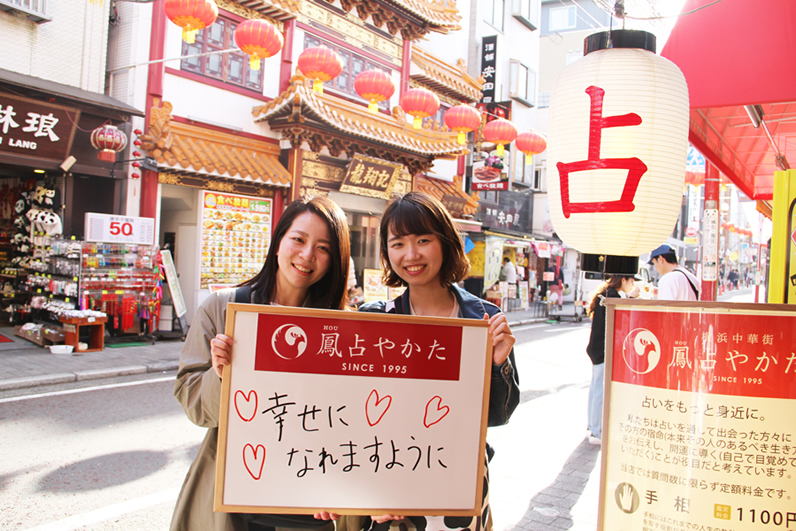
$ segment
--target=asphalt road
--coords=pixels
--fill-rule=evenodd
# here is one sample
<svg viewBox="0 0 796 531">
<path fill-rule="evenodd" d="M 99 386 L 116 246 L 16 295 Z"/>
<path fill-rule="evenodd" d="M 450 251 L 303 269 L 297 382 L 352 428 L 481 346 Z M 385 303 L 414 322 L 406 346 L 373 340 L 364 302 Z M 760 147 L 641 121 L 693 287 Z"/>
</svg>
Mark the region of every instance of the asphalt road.
<svg viewBox="0 0 796 531">
<path fill-rule="evenodd" d="M 48 531 L 89 530 L 166 530 L 181 483 L 205 432 L 189 422 L 172 395 L 173 374 L 142 380 L 119 379 L 99 382 L 95 387 L 35 390 L 35 395 L 0 398 L 0 529 Z M 508 426 L 490 429 L 488 439 L 499 451 L 490 468 L 492 483 L 491 497 L 496 530 L 516 529 L 519 521 L 535 516 L 532 502 L 560 473 L 582 443 L 590 366 L 584 352 L 590 323 L 561 323 L 518 327 L 516 353 L 521 375 L 522 402 Z M 575 526 L 571 529 L 588 529 L 597 518 L 593 499 L 582 499 L 584 509 L 578 513 L 577 499 L 573 500 L 572 521 L 583 520 L 585 527 Z"/>
</svg>

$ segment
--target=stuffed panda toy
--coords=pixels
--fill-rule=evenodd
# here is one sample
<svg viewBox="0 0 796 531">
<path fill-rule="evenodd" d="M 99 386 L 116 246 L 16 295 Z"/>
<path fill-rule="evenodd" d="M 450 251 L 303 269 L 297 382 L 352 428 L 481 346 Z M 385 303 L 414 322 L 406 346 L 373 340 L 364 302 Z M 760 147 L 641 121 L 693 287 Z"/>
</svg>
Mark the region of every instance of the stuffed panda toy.
<svg viewBox="0 0 796 531">
<path fill-rule="evenodd" d="M 34 228 L 38 231 L 45 233 L 49 236 L 60 235 L 62 232 L 62 225 L 60 217 L 52 211 L 44 210 L 39 210 L 36 215 L 34 221 Z"/>
<path fill-rule="evenodd" d="M 31 199 L 33 204 L 41 208 L 50 209 L 54 209 L 61 205 L 56 205 L 57 195 L 57 191 L 53 185 L 49 185 L 45 183 L 44 185 L 38 185 L 31 194 L 32 195 Z"/>
</svg>

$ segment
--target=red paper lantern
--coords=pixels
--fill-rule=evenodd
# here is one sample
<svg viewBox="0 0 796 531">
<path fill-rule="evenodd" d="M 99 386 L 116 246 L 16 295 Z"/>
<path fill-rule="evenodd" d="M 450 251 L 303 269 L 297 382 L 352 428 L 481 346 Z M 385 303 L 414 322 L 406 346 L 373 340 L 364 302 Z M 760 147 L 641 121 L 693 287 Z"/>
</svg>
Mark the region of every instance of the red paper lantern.
<svg viewBox="0 0 796 531">
<path fill-rule="evenodd" d="M 486 140 L 491 143 L 497 144 L 497 155 L 502 158 L 504 151 L 504 144 L 510 144 L 517 136 L 517 128 L 509 121 L 501 118 L 490 122 L 484 127 L 483 135 Z"/>
<path fill-rule="evenodd" d="M 250 56 L 250 69 L 255 70 L 260 70 L 260 58 L 264 59 L 275 55 L 282 49 L 283 43 L 283 36 L 274 25 L 264 20 L 258 19 L 251 19 L 243 22 L 237 26 L 234 34 L 235 42 L 242 51 Z"/>
<path fill-rule="evenodd" d="M 388 99 L 395 93 L 395 86 L 390 75 L 383 71 L 376 69 L 364 71 L 355 77 L 354 84 L 355 91 L 363 98 L 369 101 L 369 110 L 374 113 L 378 112 L 378 103 Z"/>
<path fill-rule="evenodd" d="M 422 119 L 434 115 L 439 108 L 440 104 L 438 97 L 433 93 L 428 90 L 421 88 L 414 88 L 403 93 L 400 99 L 400 107 L 408 114 L 414 117 L 413 128 L 419 129 L 422 123 Z"/>
<path fill-rule="evenodd" d="M 97 158 L 104 161 L 113 162 L 116 160 L 117 153 L 123 150 L 127 144 L 127 139 L 126 134 L 113 125 L 104 125 L 93 130 L 90 136 L 90 142 L 95 149 L 101 150 Z"/>
<path fill-rule="evenodd" d="M 449 109 L 445 112 L 444 119 L 445 125 L 454 132 L 458 132 L 458 136 L 457 140 L 459 144 L 465 144 L 465 134 L 478 128 L 481 122 L 481 114 L 474 108 L 464 104 L 460 104 Z"/>
<path fill-rule="evenodd" d="M 298 62 L 298 67 L 305 77 L 314 80 L 313 89 L 318 92 L 323 93 L 323 82 L 329 81 L 335 78 L 342 72 L 343 66 L 342 60 L 338 54 L 333 50 L 322 45 L 315 47 L 306 49 L 299 57 Z"/>
<path fill-rule="evenodd" d="M 547 145 L 545 137 L 541 133 L 532 130 L 517 135 L 515 144 L 520 151 L 526 154 L 526 164 L 531 164 L 533 155 L 541 153 L 546 149 Z"/>
<path fill-rule="evenodd" d="M 167 17 L 176 25 L 183 28 L 182 38 L 187 43 L 194 44 L 196 32 L 213 24 L 218 16 L 218 7 L 213 0 L 165 0 L 164 6 Z"/>
</svg>

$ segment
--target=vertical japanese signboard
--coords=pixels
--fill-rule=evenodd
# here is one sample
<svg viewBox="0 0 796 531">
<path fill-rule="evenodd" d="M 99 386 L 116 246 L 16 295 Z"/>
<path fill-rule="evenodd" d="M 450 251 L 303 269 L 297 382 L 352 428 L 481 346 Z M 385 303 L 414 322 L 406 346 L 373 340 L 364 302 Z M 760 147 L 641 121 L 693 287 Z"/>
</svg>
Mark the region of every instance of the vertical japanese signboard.
<svg viewBox="0 0 796 531">
<path fill-rule="evenodd" d="M 712 282 L 717 280 L 718 276 L 718 255 L 719 245 L 718 241 L 719 213 L 718 209 L 708 209 L 704 211 L 703 224 L 702 266 L 702 280 Z"/>
<path fill-rule="evenodd" d="M 202 191 L 201 231 L 202 230 L 200 287 L 204 289 L 213 286 L 231 286 L 252 278 L 261 270 L 271 241 L 272 213 L 272 200 L 269 199 L 206 191 Z"/>
<path fill-rule="evenodd" d="M 483 36 L 482 41 L 481 74 L 484 80 L 484 84 L 482 88 L 482 96 L 481 103 L 489 104 L 495 102 L 496 53 L 497 35 L 491 36 Z"/>
<path fill-rule="evenodd" d="M 599 529 L 605 531 L 621 529 L 686 531 L 691 529 L 738 530 L 796 529 L 796 352 L 796 310 L 788 305 L 641 301 L 607 300 L 606 387 Z"/>
<path fill-rule="evenodd" d="M 312 514 L 323 508 L 342 514 L 475 515 L 480 513 L 491 360 L 491 348 L 486 321 L 431 318 L 293 308 L 232 304 L 228 305 L 226 333 L 234 338 L 232 362 L 222 377 L 222 397 L 215 504 L 215 509 L 228 512 Z"/>
</svg>

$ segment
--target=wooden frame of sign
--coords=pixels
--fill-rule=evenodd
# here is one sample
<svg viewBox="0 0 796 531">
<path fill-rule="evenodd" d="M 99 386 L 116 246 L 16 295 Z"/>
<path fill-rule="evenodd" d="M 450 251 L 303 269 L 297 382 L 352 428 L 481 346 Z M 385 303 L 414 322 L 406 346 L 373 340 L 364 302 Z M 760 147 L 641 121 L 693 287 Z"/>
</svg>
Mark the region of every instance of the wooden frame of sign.
<svg viewBox="0 0 796 531">
<path fill-rule="evenodd" d="M 642 529 L 645 522 L 674 518 L 693 529 L 714 526 L 740 528 L 763 518 L 782 523 L 794 515 L 792 498 L 767 494 L 793 491 L 792 463 L 782 459 L 782 445 L 791 446 L 796 424 L 792 413 L 796 404 L 796 353 L 796 310 L 793 305 L 697 301 L 699 302 L 605 298 L 606 314 L 605 386 L 598 530 Z"/>
<path fill-rule="evenodd" d="M 322 511 L 356 515 L 395 514 L 410 516 L 435 515 L 479 515 L 481 510 L 492 357 L 492 346 L 487 321 L 238 304 L 228 304 L 225 334 L 234 338 L 231 363 L 223 371 L 214 510 L 241 513 L 312 514 Z"/>
</svg>

